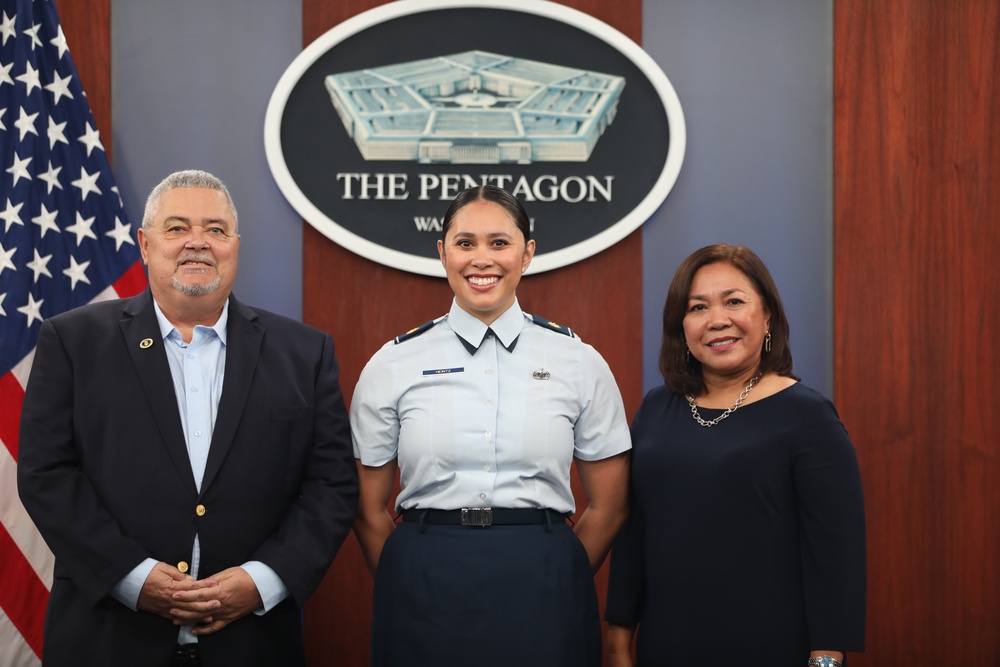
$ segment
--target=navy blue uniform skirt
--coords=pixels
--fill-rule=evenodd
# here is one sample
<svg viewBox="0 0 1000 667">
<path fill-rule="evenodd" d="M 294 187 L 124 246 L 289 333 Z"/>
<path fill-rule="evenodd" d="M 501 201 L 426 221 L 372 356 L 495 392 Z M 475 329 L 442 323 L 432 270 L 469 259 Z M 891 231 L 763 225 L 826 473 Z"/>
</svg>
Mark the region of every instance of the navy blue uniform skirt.
<svg viewBox="0 0 1000 667">
<path fill-rule="evenodd" d="M 464 665 L 480 667 L 600 667 L 602 661 L 600 620 L 594 581 L 585 549 L 568 525 L 560 520 L 549 525 L 470 527 L 400 523 L 386 542 L 380 557 L 374 588 L 371 667 L 445 667 Z"/>
</svg>

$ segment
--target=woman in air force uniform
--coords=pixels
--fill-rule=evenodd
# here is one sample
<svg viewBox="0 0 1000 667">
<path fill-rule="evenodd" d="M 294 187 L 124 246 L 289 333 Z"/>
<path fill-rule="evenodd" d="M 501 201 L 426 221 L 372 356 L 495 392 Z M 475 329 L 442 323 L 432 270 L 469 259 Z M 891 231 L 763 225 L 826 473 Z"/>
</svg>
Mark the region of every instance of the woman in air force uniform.
<svg viewBox="0 0 1000 667">
<path fill-rule="evenodd" d="M 436 665 L 600 667 L 601 631 L 593 579 L 627 513 L 629 432 L 618 387 L 604 358 L 567 328 L 522 312 L 514 292 L 535 251 L 528 218 L 518 199 L 498 187 L 482 186 L 460 192 L 446 213 L 439 254 L 455 296 L 449 313 L 388 342 L 369 361 L 355 390 L 350 413 L 362 495 L 355 530 L 368 566 L 375 576 L 372 633 L 372 667 Z M 574 460 L 588 505 L 573 526 L 566 521 L 576 510 L 569 474 Z M 393 505 L 403 518 L 398 524 L 388 509 L 398 468 L 401 489 Z"/>
</svg>

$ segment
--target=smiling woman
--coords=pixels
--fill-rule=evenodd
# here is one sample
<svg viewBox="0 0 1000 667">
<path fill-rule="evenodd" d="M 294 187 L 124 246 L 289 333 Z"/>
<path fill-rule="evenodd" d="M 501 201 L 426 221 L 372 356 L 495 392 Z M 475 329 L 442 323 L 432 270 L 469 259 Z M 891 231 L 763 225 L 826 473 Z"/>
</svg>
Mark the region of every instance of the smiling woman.
<svg viewBox="0 0 1000 667">
<path fill-rule="evenodd" d="M 527 213 L 512 194 L 489 184 L 460 192 L 446 212 L 438 252 L 455 296 L 449 314 L 389 341 L 366 365 L 351 401 L 352 428 L 362 495 L 355 530 L 375 583 L 371 646 L 373 667 L 467 664 L 502 667 L 522 663 L 574 667 L 601 666 L 601 630 L 593 578 L 626 514 L 629 436 L 621 398 L 612 373 L 600 355 L 564 327 L 520 311 L 515 291 L 535 252 Z M 569 477 L 575 461 L 588 506 L 572 529 L 564 520 L 576 510 Z M 397 525 L 387 508 L 398 470 L 401 490 L 393 503 L 404 519 Z M 481 642 L 502 631 L 503 642 Z"/>
<path fill-rule="evenodd" d="M 775 284 L 760 258 L 744 246 L 716 245 L 699 249 L 680 264 L 670 285 L 664 310 L 660 366 L 666 385 L 649 391 L 633 421 L 632 512 L 613 549 L 606 613 L 610 667 L 632 666 L 631 642 L 638 629 L 637 664 L 723 664 L 740 654 L 743 664 L 791 667 L 809 664 L 837 667 L 846 651 L 863 651 L 865 619 L 865 523 L 861 481 L 854 449 L 831 401 L 799 383 L 792 370 L 788 322 Z"/>
<path fill-rule="evenodd" d="M 504 206 L 506 202 L 515 200 L 500 189 L 482 187 L 467 190 L 454 200 L 445 216 L 443 224 L 443 239 L 438 241 L 438 251 L 457 304 L 463 309 L 488 325 L 514 303 L 516 289 L 522 275 L 527 269 L 535 252 L 535 241 L 530 239 L 530 224 L 522 207 Z M 493 193 L 505 193 L 498 197 Z"/>
<path fill-rule="evenodd" d="M 731 264 L 719 262 L 707 265 L 698 270 L 692 279 L 687 313 L 683 321 L 685 340 L 691 355 L 701 364 L 703 377 L 709 390 L 707 394 L 731 377 L 741 382 L 757 375 L 757 370 L 765 341 L 770 345 L 770 313 L 747 276 Z"/>
</svg>

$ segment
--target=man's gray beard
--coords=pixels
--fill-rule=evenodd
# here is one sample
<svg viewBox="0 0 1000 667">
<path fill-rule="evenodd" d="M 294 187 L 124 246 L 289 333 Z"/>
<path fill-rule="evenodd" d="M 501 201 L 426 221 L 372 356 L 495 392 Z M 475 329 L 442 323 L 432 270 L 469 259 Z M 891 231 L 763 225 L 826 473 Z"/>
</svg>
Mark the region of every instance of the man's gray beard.
<svg viewBox="0 0 1000 667">
<path fill-rule="evenodd" d="M 179 278 L 175 276 L 172 284 L 173 288 L 189 296 L 201 296 L 209 294 L 219 289 L 221 282 L 221 275 L 217 275 L 215 279 L 209 283 L 205 284 L 187 284 L 182 282 Z"/>
</svg>

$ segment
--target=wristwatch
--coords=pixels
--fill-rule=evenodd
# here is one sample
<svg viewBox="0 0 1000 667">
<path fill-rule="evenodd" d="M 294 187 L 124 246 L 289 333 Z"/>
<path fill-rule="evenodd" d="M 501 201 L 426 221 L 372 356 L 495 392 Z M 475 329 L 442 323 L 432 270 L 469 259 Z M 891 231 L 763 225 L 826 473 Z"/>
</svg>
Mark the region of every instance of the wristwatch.
<svg viewBox="0 0 1000 667">
<path fill-rule="evenodd" d="M 828 655 L 821 656 L 807 659 L 807 665 L 818 667 L 844 667 L 841 662 Z"/>
</svg>

